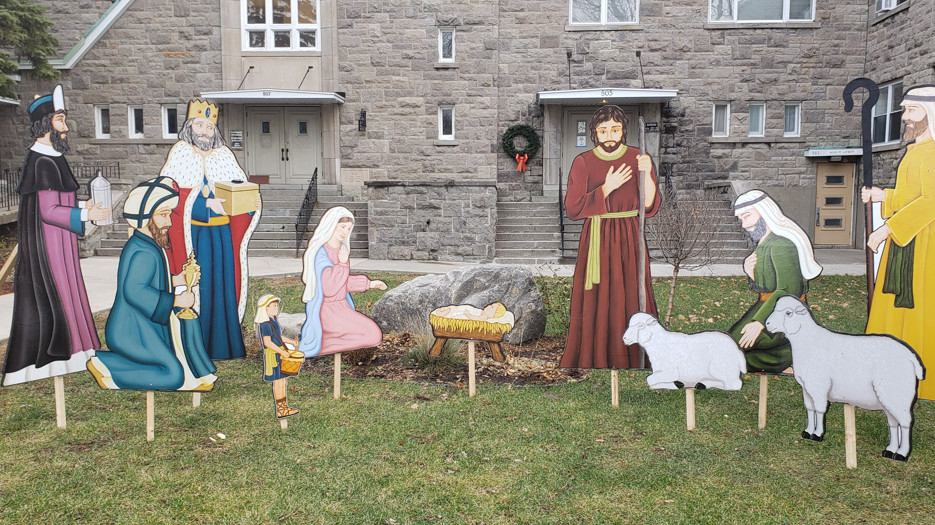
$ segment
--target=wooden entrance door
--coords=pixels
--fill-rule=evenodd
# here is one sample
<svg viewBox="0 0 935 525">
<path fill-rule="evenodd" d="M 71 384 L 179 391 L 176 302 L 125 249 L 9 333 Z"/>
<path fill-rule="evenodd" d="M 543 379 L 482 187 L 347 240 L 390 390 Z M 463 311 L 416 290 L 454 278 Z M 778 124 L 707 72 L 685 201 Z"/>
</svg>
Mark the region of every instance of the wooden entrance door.
<svg viewBox="0 0 935 525">
<path fill-rule="evenodd" d="M 814 244 L 819 245 L 850 245 L 852 241 L 853 206 L 855 187 L 855 164 L 849 163 L 822 163 L 817 165 L 817 185 L 816 222 Z"/>
<path fill-rule="evenodd" d="M 247 123 L 246 154 L 248 175 L 268 175 L 270 183 L 289 184 L 304 184 L 309 181 L 316 168 L 320 171 L 322 163 L 322 140 L 321 107 L 253 107 L 247 109 Z"/>
<path fill-rule="evenodd" d="M 263 108 L 247 108 L 247 123 L 245 151 L 248 175 L 268 176 L 271 183 L 285 183 L 284 165 L 285 155 L 282 108 L 261 107 Z"/>
</svg>

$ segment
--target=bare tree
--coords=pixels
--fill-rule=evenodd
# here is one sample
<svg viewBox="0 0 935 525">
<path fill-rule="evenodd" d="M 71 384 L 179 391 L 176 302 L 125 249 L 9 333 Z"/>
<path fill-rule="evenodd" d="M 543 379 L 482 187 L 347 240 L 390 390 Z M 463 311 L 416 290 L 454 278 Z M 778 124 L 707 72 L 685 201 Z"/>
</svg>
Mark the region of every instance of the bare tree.
<svg viewBox="0 0 935 525">
<path fill-rule="evenodd" d="M 718 234 L 723 226 L 719 217 L 716 194 L 712 191 L 700 191 L 692 193 L 678 193 L 673 188 L 663 187 L 661 191 L 662 203 L 656 215 L 646 222 L 646 232 L 652 258 L 669 264 L 673 267 L 667 309 L 663 324 L 668 327 L 672 313 L 677 279 L 681 270 L 695 270 L 713 263 L 717 258 L 717 252 L 714 248 L 719 240 Z"/>
</svg>

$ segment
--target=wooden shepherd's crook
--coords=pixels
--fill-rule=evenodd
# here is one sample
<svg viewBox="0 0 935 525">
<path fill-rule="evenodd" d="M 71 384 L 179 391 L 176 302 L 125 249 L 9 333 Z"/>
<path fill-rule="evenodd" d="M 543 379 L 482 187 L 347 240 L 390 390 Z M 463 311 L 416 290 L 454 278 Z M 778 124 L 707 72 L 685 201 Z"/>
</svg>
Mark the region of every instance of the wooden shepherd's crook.
<svg viewBox="0 0 935 525">
<path fill-rule="evenodd" d="M 875 82 L 867 78 L 862 77 L 850 81 L 844 88 L 843 96 L 845 103 L 845 111 L 850 112 L 854 107 L 853 92 L 862 87 L 868 90 L 868 97 L 863 103 L 861 109 L 861 128 L 862 166 L 864 178 L 864 187 L 873 188 L 872 138 L 871 129 L 873 114 L 873 109 L 879 97 L 879 88 Z M 873 228 L 873 221 L 872 204 L 869 200 L 865 205 L 865 242 L 868 312 L 871 304 L 874 286 L 874 252 L 866 245 Z"/>
</svg>

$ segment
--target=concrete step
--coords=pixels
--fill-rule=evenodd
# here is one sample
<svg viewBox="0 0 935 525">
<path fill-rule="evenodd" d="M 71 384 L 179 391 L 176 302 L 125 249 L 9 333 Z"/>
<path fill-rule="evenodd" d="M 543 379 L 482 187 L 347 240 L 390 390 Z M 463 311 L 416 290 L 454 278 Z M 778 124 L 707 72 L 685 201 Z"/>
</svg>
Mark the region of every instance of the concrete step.
<svg viewBox="0 0 935 525">
<path fill-rule="evenodd" d="M 557 257 L 495 257 L 493 262 L 500 264 L 512 264 L 535 265 L 556 265 L 560 264 L 560 259 Z"/>
<path fill-rule="evenodd" d="M 559 218 L 556 216 L 552 217 L 498 217 L 497 226 L 498 231 L 508 232 L 508 230 L 513 231 L 526 231 L 525 227 L 538 226 L 554 226 L 557 232 L 560 223 Z"/>
<path fill-rule="evenodd" d="M 529 209 L 552 208 L 558 211 L 558 202 L 534 202 L 526 201 L 519 202 L 505 201 L 497 201 L 497 209 Z"/>
<path fill-rule="evenodd" d="M 496 257 L 519 258 L 541 258 L 558 257 L 560 250 L 556 249 L 508 249 L 496 249 Z"/>
<path fill-rule="evenodd" d="M 560 232 L 543 232 L 539 233 L 523 232 L 519 233 L 505 232 L 498 232 L 495 238 L 496 242 L 525 241 L 551 241 L 560 242 L 561 238 Z"/>
<path fill-rule="evenodd" d="M 497 213 L 499 218 L 528 217 L 558 217 L 558 209 L 542 208 L 519 209 L 511 208 L 507 208 L 503 209 L 498 207 Z"/>
<path fill-rule="evenodd" d="M 495 242 L 496 253 L 500 253 L 501 250 L 508 249 L 521 249 L 544 250 L 557 250 L 561 248 L 559 241 L 539 241 L 531 240 L 529 241 L 508 241 L 504 242 L 500 241 Z"/>
<path fill-rule="evenodd" d="M 265 257 L 288 258 L 296 258 L 296 251 L 294 245 L 290 248 L 271 248 L 255 249 L 251 248 L 248 252 L 248 255 L 252 257 Z M 352 249 L 349 256 L 353 259 L 367 258 L 369 251 L 367 250 Z M 304 247 L 301 247 L 298 256 L 301 257 L 304 251 Z"/>
<path fill-rule="evenodd" d="M 295 239 L 271 240 L 256 239 L 252 238 L 249 244 L 250 250 L 259 249 L 294 248 L 296 244 Z M 351 239 L 350 243 L 351 249 L 368 249 L 368 241 L 364 240 L 355 240 Z M 307 244 L 307 242 L 303 242 L 299 244 L 304 248 Z"/>
</svg>

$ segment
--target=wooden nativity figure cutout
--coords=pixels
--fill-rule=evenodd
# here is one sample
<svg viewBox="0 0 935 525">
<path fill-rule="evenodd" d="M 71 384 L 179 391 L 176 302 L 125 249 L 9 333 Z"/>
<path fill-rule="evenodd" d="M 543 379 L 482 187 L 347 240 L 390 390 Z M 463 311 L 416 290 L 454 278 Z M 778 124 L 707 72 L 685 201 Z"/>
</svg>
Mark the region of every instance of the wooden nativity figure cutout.
<svg viewBox="0 0 935 525">
<path fill-rule="evenodd" d="M 749 372 L 768 373 L 791 373 L 792 355 L 789 342 L 783 334 L 770 332 L 764 329 L 766 319 L 772 312 L 779 298 L 786 295 L 798 297 L 805 301 L 809 282 L 821 273 L 822 267 L 817 263 L 810 240 L 800 226 L 784 215 L 776 202 L 762 190 L 751 190 L 739 196 L 734 202 L 734 212 L 740 221 L 742 227 L 756 244 L 754 251 L 745 259 L 743 266 L 750 288 L 756 294 L 756 300 L 728 331 L 743 351 Z"/>
<path fill-rule="evenodd" d="M 28 107 L 33 143 L 27 152 L 17 190 L 20 195 L 18 215 L 18 258 L 15 265 L 13 320 L 3 369 L 5 386 L 82 371 L 86 362 L 101 345 L 94 325 L 78 255 L 77 235 L 84 235 L 86 222 L 110 218 L 111 210 L 76 198 L 77 182 L 64 156 L 68 152 L 66 112 L 62 87 L 57 85 L 52 93 L 36 98 Z"/>
<path fill-rule="evenodd" d="M 905 341 L 917 352 L 927 367 L 935 366 L 935 263 L 935 86 L 920 86 L 907 91 L 901 104 L 903 109 L 902 120 L 905 125 L 904 139 L 911 142 L 897 169 L 895 188 L 885 189 L 875 187 L 862 189 L 862 201 L 880 202 L 885 223 L 870 234 L 867 245 L 876 253 L 882 245 L 882 259 L 876 275 L 866 333 L 887 333 Z M 935 400 L 935 380 L 930 377 L 919 383 L 918 397 L 922 399 Z"/>
<path fill-rule="evenodd" d="M 640 310 L 639 264 L 645 267 L 646 312 L 655 315 L 657 311 L 652 293 L 648 256 L 639 261 L 639 245 L 645 242 L 639 227 L 639 207 L 644 206 L 646 218 L 654 215 L 659 208 L 660 198 L 656 190 L 656 177 L 651 157 L 626 144 L 628 119 L 618 106 L 603 106 L 590 119 L 590 133 L 594 148 L 579 155 L 573 161 L 568 178 L 565 211 L 571 220 L 584 219 L 573 281 L 569 330 L 560 366 L 575 368 L 641 368 L 646 366 L 638 344 L 624 345 L 622 338 L 628 318 Z M 646 174 L 643 190 L 644 202 L 639 203 L 638 171 Z"/>
<path fill-rule="evenodd" d="M 882 410 L 886 416 L 890 435 L 889 443 L 882 453 L 883 457 L 903 461 L 907 460 L 911 451 L 911 430 L 918 383 L 924 376 L 925 370 L 919 357 L 909 345 L 889 335 L 871 334 L 852 335 L 833 332 L 816 323 L 807 305 L 799 298 L 787 295 L 776 301 L 774 312 L 766 319 L 765 326 L 770 332 L 784 334 L 790 343 L 796 381 L 801 385 L 808 421 L 801 437 L 822 442 L 824 434 L 824 419 L 830 402 L 839 402 L 869 410 Z"/>
<path fill-rule="evenodd" d="M 647 385 L 653 389 L 673 389 L 680 388 L 738 390 L 742 387 L 741 375 L 747 372 L 747 365 L 743 354 L 730 336 L 722 332 L 708 331 L 691 334 L 669 331 L 660 324 L 656 318 L 646 313 L 638 312 L 631 317 L 623 338 L 625 344 L 640 344 L 645 350 L 652 365 L 652 373 L 647 378 Z"/>
<path fill-rule="evenodd" d="M 172 211 L 180 203 L 177 185 L 170 178 L 161 176 L 142 183 L 131 191 L 125 201 L 123 215 L 133 231 L 121 253 L 118 268 L 116 298 L 106 324 L 106 338 L 109 350 L 97 352 L 87 363 L 87 367 L 102 389 L 187 391 L 201 392 L 213 390 L 216 368 L 208 356 L 203 343 L 201 324 L 196 316 L 182 314 L 195 303 L 195 297 L 190 288 L 199 276 L 197 266 L 190 265 L 181 274 L 172 275 L 165 252 L 171 241 L 168 234 L 172 221 Z M 183 284 L 190 287 L 178 295 L 174 295 L 174 288 Z"/>
<path fill-rule="evenodd" d="M 266 294 L 258 298 L 254 322 L 264 353 L 264 380 L 272 383 L 274 403 L 274 413 L 279 420 L 299 414 L 299 410 L 288 406 L 286 382 L 288 377 L 298 375 L 300 369 L 305 357 L 303 353 L 297 350 L 298 341 L 284 336 L 277 318 L 280 311 L 281 298 L 271 294 Z"/>
<path fill-rule="evenodd" d="M 167 250 L 173 274 L 179 272 L 191 252 L 205 270 L 195 292 L 195 309 L 199 310 L 206 349 L 211 359 L 243 358 L 246 354 L 240 323 L 245 313 L 248 283 L 247 249 L 249 241 L 259 221 L 261 203 L 257 185 L 248 182 L 232 151 L 226 146 L 218 122 L 219 106 L 202 100 L 191 100 L 188 106 L 187 119 L 179 133 L 179 140 L 170 150 L 160 175 L 172 178 L 180 186 L 180 205 L 174 210 L 170 229 L 171 247 Z"/>
<path fill-rule="evenodd" d="M 382 340 L 382 331 L 376 323 L 362 313 L 357 312 L 350 294 L 375 289 L 386 290 L 386 284 L 379 280 L 371 280 L 364 275 L 354 275 L 350 273 L 349 242 L 354 223 L 354 215 L 346 208 L 339 206 L 327 210 L 322 217 L 311 238 L 304 254 L 302 279 L 305 284 L 302 300 L 306 305 L 306 319 L 301 330 L 298 349 L 307 357 L 334 354 L 351 350 L 378 346 Z"/>
</svg>

